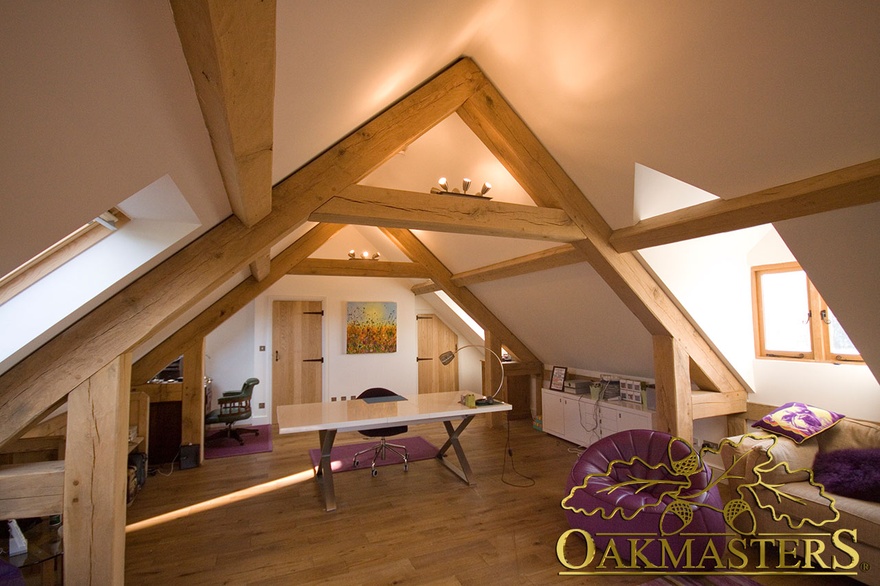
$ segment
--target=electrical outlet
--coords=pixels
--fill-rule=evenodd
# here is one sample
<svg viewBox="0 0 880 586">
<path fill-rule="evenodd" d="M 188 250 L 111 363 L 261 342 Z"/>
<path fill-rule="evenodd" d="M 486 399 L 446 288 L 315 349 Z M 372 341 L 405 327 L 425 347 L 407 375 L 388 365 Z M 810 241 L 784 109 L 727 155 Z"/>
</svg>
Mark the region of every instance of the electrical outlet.
<svg viewBox="0 0 880 586">
<path fill-rule="evenodd" d="M 258 404 L 258 408 L 263 409 L 265 409 L 265 403 L 262 402 Z"/>
<path fill-rule="evenodd" d="M 259 351 L 264 352 L 262 351 L 266 351 L 266 346 L 264 345 L 260 345 L 259 347 Z"/>
</svg>

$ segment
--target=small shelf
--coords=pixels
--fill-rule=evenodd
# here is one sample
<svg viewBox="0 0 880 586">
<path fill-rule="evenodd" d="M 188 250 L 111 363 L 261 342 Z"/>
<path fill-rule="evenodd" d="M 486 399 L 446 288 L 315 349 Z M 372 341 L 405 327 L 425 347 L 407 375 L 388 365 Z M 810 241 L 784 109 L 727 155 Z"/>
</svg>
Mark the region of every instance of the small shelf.
<svg viewBox="0 0 880 586">
<path fill-rule="evenodd" d="M 131 453 L 139 447 L 144 441 L 145 437 L 136 437 L 134 441 L 128 441 L 128 453 Z"/>
</svg>

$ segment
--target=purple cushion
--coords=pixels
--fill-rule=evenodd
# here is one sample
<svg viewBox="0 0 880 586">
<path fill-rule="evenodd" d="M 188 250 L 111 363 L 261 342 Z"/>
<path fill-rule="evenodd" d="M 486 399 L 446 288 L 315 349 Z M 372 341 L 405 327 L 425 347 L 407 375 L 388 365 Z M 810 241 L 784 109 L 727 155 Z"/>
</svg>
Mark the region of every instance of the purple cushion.
<svg viewBox="0 0 880 586">
<path fill-rule="evenodd" d="M 814 480 L 822 484 L 827 491 L 841 496 L 876 502 L 880 502 L 880 449 L 847 449 L 818 453 L 813 464 Z"/>
<path fill-rule="evenodd" d="M 802 403 L 796 402 L 790 402 L 781 406 L 752 425 L 756 428 L 760 428 L 773 433 L 787 437 L 795 442 L 799 443 L 828 429 L 845 417 L 843 415 Z"/>
</svg>

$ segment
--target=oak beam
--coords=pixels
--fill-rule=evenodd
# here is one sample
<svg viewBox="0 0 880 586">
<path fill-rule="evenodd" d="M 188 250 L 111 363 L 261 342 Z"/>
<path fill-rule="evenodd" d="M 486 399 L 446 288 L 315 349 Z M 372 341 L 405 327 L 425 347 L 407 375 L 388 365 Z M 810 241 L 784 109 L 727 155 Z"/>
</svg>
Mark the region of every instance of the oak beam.
<svg viewBox="0 0 880 586">
<path fill-rule="evenodd" d="M 656 429 L 684 439 L 690 443 L 693 439 L 693 426 L 694 412 L 692 402 L 691 382 L 689 372 L 689 358 L 682 344 L 677 340 L 667 335 L 654 335 L 653 340 L 653 348 L 657 406 Z"/>
<path fill-rule="evenodd" d="M 276 0 L 170 0 L 175 23 L 233 213 L 247 226 L 252 226 L 270 213 L 272 206 L 272 158 L 275 85 L 275 36 Z"/>
<path fill-rule="evenodd" d="M 273 212 L 249 229 L 233 216 L 217 225 L 192 243 L 140 278 L 15 365 L 0 376 L 0 446 L 66 395 L 78 384 L 120 354 L 142 343 L 247 265 L 262 251 L 272 246 L 305 222 L 311 212 L 328 198 L 364 177 L 453 112 L 486 81 L 471 59 L 461 59 L 358 129 L 273 188 Z"/>
<path fill-rule="evenodd" d="M 441 286 L 433 281 L 429 280 L 412 286 L 410 291 L 416 296 L 430 293 L 442 290 Z"/>
<path fill-rule="evenodd" d="M 564 242 L 583 239 L 583 235 L 563 210 L 491 201 L 487 199 L 462 196 L 445 196 L 358 185 L 352 185 L 315 210 L 309 220 L 386 227 L 428 230 L 433 231 Z"/>
<path fill-rule="evenodd" d="M 63 522 L 64 560 L 64 579 L 71 584 L 95 584 L 120 585 L 124 584 L 126 491 L 131 354 L 126 354 L 116 358 L 69 393 L 67 452 L 65 462 Z"/>
<path fill-rule="evenodd" d="M 564 266 L 585 262 L 583 255 L 571 245 L 566 244 L 527 255 L 503 261 L 486 266 L 453 275 L 453 282 L 460 286 L 468 286 Z"/>
<path fill-rule="evenodd" d="M 261 254 L 253 261 L 249 265 L 249 270 L 253 278 L 258 281 L 265 279 L 269 275 L 271 259 L 269 251 L 268 250 Z"/>
<path fill-rule="evenodd" d="M 536 362 L 537 358 L 473 293 L 466 288 L 455 285 L 451 279 L 451 272 L 410 231 L 396 228 L 379 228 L 391 241 L 414 262 L 421 264 L 429 271 L 432 280 L 440 284 L 445 292 L 485 330 L 493 333 L 497 338 L 520 362 Z"/>
<path fill-rule="evenodd" d="M 721 392 L 700 390 L 692 392 L 693 419 L 700 419 L 718 416 L 745 413 L 746 409 L 747 395 L 746 391 L 737 391 Z"/>
<path fill-rule="evenodd" d="M 643 220 L 633 226 L 614 230 L 609 240 L 617 252 L 626 252 L 770 223 L 880 201 L 880 158 L 870 161 L 742 196 L 724 200 L 720 199 L 706 202 Z"/>
<path fill-rule="evenodd" d="M 61 514 L 63 510 L 64 460 L 16 464 L 0 466 L 0 519 L 15 519 L 47 516 Z"/>
<path fill-rule="evenodd" d="M 709 378 L 721 389 L 740 390 L 745 388 L 741 379 L 715 351 L 671 295 L 641 264 L 633 253 L 617 253 L 608 243 L 612 230 L 571 179 L 491 84 L 487 84 L 459 109 L 458 114 L 538 204 L 564 209 L 587 238 L 573 244 L 652 335 L 671 335 L 683 344 L 686 351 Z"/>
<path fill-rule="evenodd" d="M 318 259 L 306 258 L 289 270 L 288 274 L 297 275 L 372 277 L 407 278 L 428 278 L 428 272 L 423 266 L 410 262 L 373 261 L 326 259 Z"/>
<path fill-rule="evenodd" d="M 237 286 L 155 347 L 135 363 L 132 370 L 132 379 L 136 385 L 145 383 L 172 361 L 181 355 L 192 340 L 204 337 L 287 274 L 289 270 L 316 250 L 344 226 L 333 224 L 320 224 L 311 229 L 273 259 L 268 277 L 260 281 L 250 277 Z"/>
<path fill-rule="evenodd" d="M 583 262 L 586 260 L 581 253 L 569 244 L 565 244 L 560 246 L 459 273 L 452 275 L 452 281 L 459 286 L 468 286 L 536 272 Z M 415 295 L 419 295 L 437 291 L 441 289 L 433 280 L 412 286 L 412 291 Z"/>
</svg>

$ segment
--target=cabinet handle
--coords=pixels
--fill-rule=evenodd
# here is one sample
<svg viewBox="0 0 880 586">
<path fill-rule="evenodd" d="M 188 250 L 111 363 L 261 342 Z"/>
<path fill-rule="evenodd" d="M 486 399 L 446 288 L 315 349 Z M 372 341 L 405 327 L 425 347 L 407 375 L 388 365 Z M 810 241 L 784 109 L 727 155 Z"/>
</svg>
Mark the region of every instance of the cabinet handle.
<svg viewBox="0 0 880 586">
<path fill-rule="evenodd" d="M 279 360 L 279 353 L 276 349 L 275 354 L 275 361 L 278 362 Z"/>
</svg>

